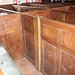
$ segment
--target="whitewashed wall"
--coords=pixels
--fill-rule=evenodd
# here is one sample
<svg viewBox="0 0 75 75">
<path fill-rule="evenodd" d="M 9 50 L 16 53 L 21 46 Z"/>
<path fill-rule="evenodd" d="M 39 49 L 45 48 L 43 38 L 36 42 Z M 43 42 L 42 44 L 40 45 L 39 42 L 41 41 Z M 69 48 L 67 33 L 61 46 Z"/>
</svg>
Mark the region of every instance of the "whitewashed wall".
<svg viewBox="0 0 75 75">
<path fill-rule="evenodd" d="M 9 4 L 13 4 L 13 0 L 0 0 L 0 5 Z"/>
<path fill-rule="evenodd" d="M 1 4 L 1 0 L 0 0 L 0 4 Z"/>
<path fill-rule="evenodd" d="M 0 5 L 9 4 L 11 4 L 16 3 L 16 0 L 0 0 Z M 17 0 L 17 2 L 24 3 L 31 2 L 40 2 L 40 0 Z M 27 1 L 28 2 L 26 2 L 26 1 Z"/>
</svg>

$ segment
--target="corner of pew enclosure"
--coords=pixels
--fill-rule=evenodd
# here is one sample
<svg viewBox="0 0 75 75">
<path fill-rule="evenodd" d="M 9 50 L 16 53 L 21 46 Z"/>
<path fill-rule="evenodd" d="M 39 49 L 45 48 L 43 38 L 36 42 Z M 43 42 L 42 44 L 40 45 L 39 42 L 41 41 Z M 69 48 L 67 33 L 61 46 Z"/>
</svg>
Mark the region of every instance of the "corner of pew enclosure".
<svg viewBox="0 0 75 75">
<path fill-rule="evenodd" d="M 41 68 L 42 66 L 41 70 L 44 74 L 51 75 L 65 75 L 63 74 L 68 75 L 74 75 L 75 73 L 75 45 L 74 47 L 75 43 L 75 32 L 74 34 L 75 30 L 75 25 L 71 24 L 63 23 L 64 22 L 59 22 L 54 20 L 50 20 L 45 18 L 41 18 L 40 20 L 41 24 L 41 41 L 42 39 L 41 45 L 42 49 L 41 47 Z"/>
<path fill-rule="evenodd" d="M 39 72 L 41 69 L 41 49 L 40 51 L 41 47 L 41 38 L 40 33 L 41 35 L 40 22 L 40 17 L 38 16 L 34 16 L 34 43 L 35 55 L 35 67 Z"/>
<path fill-rule="evenodd" d="M 20 15 L 18 14 L 13 14 L 9 15 L 0 17 L 0 37 L 1 35 L 0 40 L 0 45 L 4 46 L 9 54 L 13 60 L 17 60 L 23 57 L 24 57 L 24 53 L 23 40 L 22 27 L 20 21 Z"/>
<path fill-rule="evenodd" d="M 26 59 L 27 57 L 29 61 L 31 61 L 35 66 L 35 56 L 34 43 L 34 20 L 33 16 L 28 15 L 24 13 L 21 13 L 21 17 L 23 30 L 24 41 L 25 53 Z"/>
</svg>

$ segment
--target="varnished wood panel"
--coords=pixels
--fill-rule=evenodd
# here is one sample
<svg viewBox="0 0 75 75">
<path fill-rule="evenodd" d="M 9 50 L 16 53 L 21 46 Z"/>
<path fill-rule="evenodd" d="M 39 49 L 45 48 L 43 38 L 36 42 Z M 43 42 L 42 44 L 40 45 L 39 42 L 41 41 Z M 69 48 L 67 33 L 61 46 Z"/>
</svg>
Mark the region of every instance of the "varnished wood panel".
<svg viewBox="0 0 75 75">
<path fill-rule="evenodd" d="M 74 11 L 75 7 L 75 6 L 66 6 L 68 7 L 64 7 L 54 8 L 51 13 L 51 19 L 58 21 L 65 22 L 66 23 L 75 24 L 75 20 L 74 22 L 75 16 L 75 11 L 74 13 L 75 9 Z"/>
<path fill-rule="evenodd" d="M 22 29 L 22 27 L 20 21 L 20 17 L 18 18 L 11 19 L 11 17 L 8 21 L 8 19 L 4 20 L 4 23 L 5 31 L 9 31 L 13 30 Z"/>
<path fill-rule="evenodd" d="M 33 16 L 28 15 L 24 14 L 21 14 L 21 20 L 23 31 L 24 40 L 25 46 L 24 44 L 25 50 L 25 54 L 28 59 L 35 65 L 35 57 L 34 44 L 34 21 Z"/>
<path fill-rule="evenodd" d="M 26 50 L 26 56 L 34 65 L 35 61 L 35 57 L 34 44 L 34 36 L 31 34 L 27 32 L 24 32 L 25 36 L 26 48 L 25 46 Z"/>
<path fill-rule="evenodd" d="M 34 26 L 33 21 L 33 17 L 27 15 L 23 15 L 23 13 L 21 16 L 22 20 L 23 24 L 22 22 L 23 26 L 23 30 L 28 32 L 34 34 Z"/>
<path fill-rule="evenodd" d="M 20 14 L 10 14 L 12 15 L 8 15 L 0 17 L 0 37 L 1 35 L 0 40 L 0 45 L 3 45 L 6 49 L 14 61 L 15 60 L 19 59 L 24 56 L 24 43 L 23 45 L 24 41 L 23 43 L 23 37 L 22 28 L 20 20 Z M 19 42 L 20 42 L 20 43 L 19 44 Z"/>
<path fill-rule="evenodd" d="M 64 32 L 63 39 L 64 37 L 63 41 L 63 45 L 75 50 L 75 34 L 73 33 L 68 32 Z"/>
<path fill-rule="evenodd" d="M 7 48 L 8 53 L 9 53 L 12 58 L 12 59 L 16 60 L 19 59 L 24 56 L 24 50 L 23 39 L 22 30 L 18 30 L 20 31 L 17 31 L 10 33 L 4 35 L 5 41 Z"/>
<path fill-rule="evenodd" d="M 67 14 L 66 12 L 65 21 L 66 23 L 75 24 L 75 14 Z"/>
<path fill-rule="evenodd" d="M 55 57 L 56 47 L 55 47 L 48 43 L 44 41 L 44 72 L 48 75 L 54 75 L 55 71 Z"/>
<path fill-rule="evenodd" d="M 70 54 L 62 51 L 61 58 L 61 63 L 60 68 L 61 66 L 60 71 L 60 75 L 75 75 L 75 56 L 73 56 Z"/>
<path fill-rule="evenodd" d="M 75 70 L 74 64 L 75 60 L 74 56 L 75 58 L 75 49 L 74 47 L 75 43 L 75 39 L 74 41 L 75 37 L 75 33 L 74 35 L 75 30 L 75 26 L 71 24 L 64 23 L 52 20 L 47 19 L 45 18 L 41 18 L 40 23 L 41 21 L 41 34 L 40 32 L 41 36 L 41 45 L 42 43 L 41 48 L 41 70 L 44 74 L 49 75 L 73 75 L 75 74 L 74 70 Z M 51 72 L 50 70 L 51 68 Z M 54 39 L 55 38 L 57 39 Z"/>
<path fill-rule="evenodd" d="M 52 15 L 51 19 L 58 21 L 60 21 L 64 22 L 65 20 L 65 11 L 56 10 L 52 10 L 51 15 Z"/>
<path fill-rule="evenodd" d="M 1 25 L 0 30 L 0 34 L 3 34 L 12 32 L 19 29 L 23 29 L 22 28 L 20 20 L 20 15 L 18 14 L 12 14 L 14 15 L 9 15 L 1 17 L 0 18 L 0 27 Z"/>
<path fill-rule="evenodd" d="M 58 32 L 56 28 L 55 30 L 55 28 L 51 26 L 43 25 L 44 27 L 43 36 L 48 37 L 46 38 L 52 39 L 56 41 L 57 39 L 57 32 Z"/>
</svg>

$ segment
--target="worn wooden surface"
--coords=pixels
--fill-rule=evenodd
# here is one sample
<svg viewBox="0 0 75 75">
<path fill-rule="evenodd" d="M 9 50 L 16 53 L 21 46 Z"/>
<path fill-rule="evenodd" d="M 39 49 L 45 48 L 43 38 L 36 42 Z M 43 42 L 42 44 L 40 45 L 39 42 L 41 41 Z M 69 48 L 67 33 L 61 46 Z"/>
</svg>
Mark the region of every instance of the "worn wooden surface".
<svg viewBox="0 0 75 75">
<path fill-rule="evenodd" d="M 24 75 L 44 75 L 42 73 L 36 70 L 34 65 L 25 57 L 19 60 L 15 61 L 15 63 L 18 67 L 22 73 Z"/>
</svg>

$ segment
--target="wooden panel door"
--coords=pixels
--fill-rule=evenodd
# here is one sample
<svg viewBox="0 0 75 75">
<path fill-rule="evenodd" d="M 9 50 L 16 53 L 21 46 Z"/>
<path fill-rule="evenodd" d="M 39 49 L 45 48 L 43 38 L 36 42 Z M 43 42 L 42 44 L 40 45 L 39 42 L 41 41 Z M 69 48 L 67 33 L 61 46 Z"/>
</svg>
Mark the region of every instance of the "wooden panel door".
<svg viewBox="0 0 75 75">
<path fill-rule="evenodd" d="M 43 52 L 43 59 L 42 57 L 43 63 L 42 65 L 44 73 L 48 75 L 54 75 L 55 71 L 55 60 L 56 54 L 55 56 L 56 52 L 56 47 L 45 41 L 42 43 L 44 45 Z"/>
<path fill-rule="evenodd" d="M 34 44 L 34 36 L 31 34 L 27 32 L 25 32 L 25 38 L 26 46 L 25 44 L 26 52 L 26 56 L 34 65 L 35 61 L 35 57 Z"/>
<path fill-rule="evenodd" d="M 57 29 L 51 26 L 45 25 L 47 24 L 42 24 L 41 27 L 42 32 L 41 30 L 42 34 L 41 35 L 42 43 L 40 44 L 42 44 L 41 48 L 42 46 L 41 51 L 41 69 L 43 73 L 44 71 L 44 74 L 49 75 L 55 75 L 56 69 L 56 53 L 57 47 L 53 44 L 52 44 L 51 40 L 56 41 L 57 39 L 57 31 L 58 33 Z"/>
<path fill-rule="evenodd" d="M 33 17 L 31 16 L 27 16 L 29 15 L 22 14 L 21 16 L 22 20 L 23 30 L 24 37 L 25 47 L 25 54 L 28 59 L 34 64 L 35 64 L 35 57 L 34 44 L 34 26 Z"/>
</svg>

